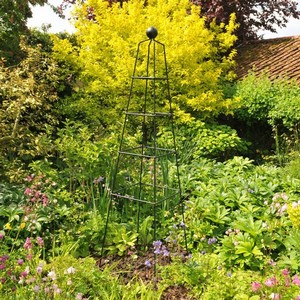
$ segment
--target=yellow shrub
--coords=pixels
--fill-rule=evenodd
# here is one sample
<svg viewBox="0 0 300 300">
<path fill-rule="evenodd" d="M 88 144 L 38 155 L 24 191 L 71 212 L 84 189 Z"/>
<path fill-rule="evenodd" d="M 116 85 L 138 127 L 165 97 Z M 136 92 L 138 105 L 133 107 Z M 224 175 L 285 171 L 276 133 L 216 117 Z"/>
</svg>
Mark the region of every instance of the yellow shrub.
<svg viewBox="0 0 300 300">
<path fill-rule="evenodd" d="M 101 117 L 108 123 L 115 119 L 125 107 L 129 90 L 130 77 L 132 73 L 138 42 L 147 39 L 145 32 L 148 27 L 153 26 L 159 30 L 157 40 L 166 45 L 167 57 L 172 96 L 177 115 L 185 119 L 195 112 L 203 117 L 212 116 L 221 113 L 230 113 L 237 101 L 230 99 L 225 99 L 221 84 L 234 78 L 232 70 L 235 51 L 231 49 L 236 39 L 233 34 L 236 27 L 234 14 L 228 25 L 222 24 L 218 26 L 212 23 L 209 29 L 205 25 L 205 19 L 199 17 L 200 7 L 191 4 L 189 0 L 148 0 L 146 7 L 143 0 L 132 0 L 123 3 L 122 9 L 118 2 L 109 7 L 107 1 L 97 0 L 88 0 L 83 4 L 78 4 L 75 10 L 78 46 L 72 50 L 78 56 L 77 63 L 81 68 L 81 82 L 84 82 L 84 90 L 89 96 L 94 98 L 101 113 Z M 56 56 L 66 54 L 66 45 L 64 41 L 55 40 L 55 46 Z M 85 15 L 89 7 L 93 7 L 94 20 L 88 20 Z"/>
</svg>

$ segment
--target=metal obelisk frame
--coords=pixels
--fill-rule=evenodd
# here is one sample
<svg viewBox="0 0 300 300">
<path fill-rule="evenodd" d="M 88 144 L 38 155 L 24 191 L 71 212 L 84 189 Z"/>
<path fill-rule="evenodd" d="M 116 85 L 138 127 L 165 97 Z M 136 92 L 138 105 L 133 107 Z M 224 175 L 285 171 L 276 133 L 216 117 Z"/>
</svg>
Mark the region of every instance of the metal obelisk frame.
<svg viewBox="0 0 300 300">
<path fill-rule="evenodd" d="M 140 227 L 146 219 L 151 221 L 151 228 L 147 228 L 151 235 L 152 242 L 162 237 L 157 235 L 163 218 L 166 218 L 166 212 L 174 211 L 174 208 L 180 205 L 180 212 L 182 216 L 182 222 L 184 222 L 184 209 L 179 172 L 178 157 L 176 146 L 170 92 L 165 45 L 155 40 L 158 33 L 155 27 L 150 27 L 146 32 L 149 39 L 142 41 L 138 45 L 133 74 L 131 81 L 129 98 L 127 104 L 118 154 L 115 165 L 115 169 L 110 186 L 111 195 L 103 239 L 102 252 L 104 247 L 110 219 L 113 210 L 117 210 L 125 222 L 130 222 L 136 224 L 137 233 L 140 233 Z M 170 136 L 167 141 L 162 139 L 159 135 L 162 128 L 169 128 Z M 140 236 L 137 241 L 142 244 L 150 240 L 142 241 Z M 184 230 L 185 248 L 186 244 L 185 228 Z"/>
</svg>

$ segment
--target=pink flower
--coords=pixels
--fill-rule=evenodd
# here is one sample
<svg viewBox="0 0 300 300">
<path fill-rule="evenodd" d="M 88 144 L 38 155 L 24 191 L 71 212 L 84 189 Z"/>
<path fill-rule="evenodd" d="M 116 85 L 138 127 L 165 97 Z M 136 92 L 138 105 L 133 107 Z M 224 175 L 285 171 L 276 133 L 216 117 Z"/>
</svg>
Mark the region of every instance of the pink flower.
<svg viewBox="0 0 300 300">
<path fill-rule="evenodd" d="M 0 262 L 1 262 L 5 263 L 9 258 L 10 257 L 6 254 L 2 255 L 0 258 Z"/>
<path fill-rule="evenodd" d="M 25 181 L 31 182 L 33 180 L 34 176 L 34 174 L 30 175 L 25 178 Z"/>
<path fill-rule="evenodd" d="M 26 277 L 28 274 L 28 272 L 26 271 L 24 271 L 20 273 L 20 277 L 23 278 L 21 277 Z"/>
<path fill-rule="evenodd" d="M 39 246 L 43 247 L 44 246 L 44 242 L 42 238 L 41 237 L 37 237 L 37 242 Z"/>
<path fill-rule="evenodd" d="M 289 274 L 289 270 L 287 269 L 283 269 L 282 272 L 283 277 L 284 276 L 288 276 Z"/>
<path fill-rule="evenodd" d="M 265 281 L 265 285 L 269 287 L 272 287 L 277 284 L 277 281 L 275 276 L 274 276 L 270 278 L 269 278 Z"/>
<path fill-rule="evenodd" d="M 47 206 L 49 201 L 46 195 L 44 193 L 42 197 L 43 206 L 46 207 Z"/>
<path fill-rule="evenodd" d="M 280 300 L 281 298 L 280 294 L 276 294 L 278 293 L 274 294 L 276 293 L 272 293 L 270 296 L 271 299 L 276 300 Z"/>
<path fill-rule="evenodd" d="M 300 286 L 300 279 L 297 274 L 296 274 L 293 279 L 292 283 L 298 286 Z"/>
<path fill-rule="evenodd" d="M 21 265 L 19 266 L 23 265 L 24 261 L 23 259 L 18 259 L 17 263 L 19 264 L 17 265 Z"/>
<path fill-rule="evenodd" d="M 287 277 L 285 279 L 285 286 L 288 287 L 290 286 L 290 279 L 291 278 Z"/>
<path fill-rule="evenodd" d="M 27 237 L 25 243 L 24 244 L 24 248 L 28 250 L 33 248 L 32 247 L 31 239 Z"/>
<path fill-rule="evenodd" d="M 27 187 L 24 192 L 24 194 L 28 196 L 32 194 L 32 190 L 31 189 Z"/>
<path fill-rule="evenodd" d="M 276 262 L 275 262 L 272 260 L 270 260 L 269 263 L 271 266 L 276 266 Z"/>
<path fill-rule="evenodd" d="M 255 292 L 257 292 L 262 286 L 259 282 L 255 281 L 253 282 L 252 283 L 252 290 Z"/>
</svg>

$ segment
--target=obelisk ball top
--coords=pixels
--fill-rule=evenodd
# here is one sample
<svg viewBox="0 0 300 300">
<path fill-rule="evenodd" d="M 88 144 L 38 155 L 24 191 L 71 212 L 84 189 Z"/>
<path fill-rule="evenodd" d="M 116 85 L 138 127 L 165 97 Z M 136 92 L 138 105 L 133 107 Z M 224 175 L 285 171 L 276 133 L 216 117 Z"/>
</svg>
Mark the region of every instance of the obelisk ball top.
<svg viewBox="0 0 300 300">
<path fill-rule="evenodd" d="M 155 38 L 158 34 L 158 32 L 156 28 L 154 27 L 149 27 L 146 32 L 146 36 L 147 35 L 149 39 L 155 39 Z"/>
</svg>

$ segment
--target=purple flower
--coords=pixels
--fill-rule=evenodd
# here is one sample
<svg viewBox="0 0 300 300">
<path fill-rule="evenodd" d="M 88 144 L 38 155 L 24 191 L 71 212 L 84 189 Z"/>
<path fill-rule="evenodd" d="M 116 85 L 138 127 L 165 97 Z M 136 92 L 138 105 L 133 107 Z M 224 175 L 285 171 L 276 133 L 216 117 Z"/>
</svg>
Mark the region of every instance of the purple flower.
<svg viewBox="0 0 300 300">
<path fill-rule="evenodd" d="M 5 264 L 3 263 L 4 264 L 0 264 L 0 270 L 2 270 L 6 268 Z"/>
<path fill-rule="evenodd" d="M 5 263 L 7 259 L 8 261 L 9 257 L 9 256 L 5 254 L 1 257 L 0 258 L 0 262 L 1 262 Z"/>
<path fill-rule="evenodd" d="M 4 233 L 0 233 L 0 240 L 4 238 L 5 234 L 4 236 Z"/>
<path fill-rule="evenodd" d="M 40 288 L 37 284 L 36 287 L 35 285 L 33 289 L 35 293 L 39 292 Z"/>
<path fill-rule="evenodd" d="M 183 228 L 187 227 L 186 226 L 184 222 L 182 221 L 179 226 Z"/>
<path fill-rule="evenodd" d="M 160 248 L 162 246 L 162 242 L 159 240 L 153 242 L 153 247 L 156 249 Z"/>
<path fill-rule="evenodd" d="M 159 249 L 155 249 L 154 252 L 154 254 L 160 254 L 161 252 L 161 250 Z"/>
<path fill-rule="evenodd" d="M 18 259 L 17 263 L 19 264 L 17 265 L 21 265 L 19 266 L 23 265 L 24 261 L 23 259 Z"/>
<path fill-rule="evenodd" d="M 94 182 L 96 184 L 98 184 L 104 181 L 104 177 L 100 176 L 98 178 L 94 179 L 93 183 Z"/>
<path fill-rule="evenodd" d="M 145 264 L 146 267 L 150 268 L 151 266 L 151 262 L 148 260 L 146 260 L 144 264 Z"/>
<path fill-rule="evenodd" d="M 215 237 L 213 237 L 208 239 L 208 244 L 210 245 L 218 241 L 217 240 Z"/>
<path fill-rule="evenodd" d="M 38 274 L 41 274 L 43 269 L 43 265 L 40 263 L 37 268 L 38 269 L 36 269 Z"/>
</svg>

